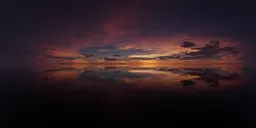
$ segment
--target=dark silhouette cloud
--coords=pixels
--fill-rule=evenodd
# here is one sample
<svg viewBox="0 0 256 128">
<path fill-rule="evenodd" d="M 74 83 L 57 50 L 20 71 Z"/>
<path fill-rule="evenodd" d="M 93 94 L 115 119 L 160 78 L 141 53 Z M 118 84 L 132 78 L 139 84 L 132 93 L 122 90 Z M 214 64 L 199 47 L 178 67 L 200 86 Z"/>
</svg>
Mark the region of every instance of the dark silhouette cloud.
<svg viewBox="0 0 256 128">
<path fill-rule="evenodd" d="M 183 57 L 179 59 L 186 60 L 190 60 L 203 59 L 211 59 L 218 58 L 220 57 L 213 56 L 209 56 L 199 55 L 201 56 L 197 55 L 199 56 L 193 56 Z"/>
<path fill-rule="evenodd" d="M 219 58 L 224 56 L 219 54 L 226 52 L 224 53 L 226 53 L 230 55 L 238 53 L 237 49 L 234 47 L 228 47 L 220 48 L 219 46 L 220 42 L 218 41 L 211 41 L 203 47 L 195 48 L 191 48 L 195 50 L 200 50 L 195 52 L 190 52 L 184 53 L 183 57 L 181 58 L 184 59 L 202 59 Z"/>
<path fill-rule="evenodd" d="M 93 52 L 103 50 L 114 50 L 118 48 L 116 46 L 112 44 L 108 44 L 108 45 L 103 46 L 99 46 L 95 47 L 97 46 L 93 47 L 90 47 L 81 49 L 80 52 Z"/>
<path fill-rule="evenodd" d="M 168 60 L 170 58 L 167 56 L 160 56 L 162 57 L 158 57 L 158 59 L 163 60 Z"/>
<path fill-rule="evenodd" d="M 175 55 L 165 56 L 161 56 L 154 59 L 157 59 L 163 60 L 174 59 L 179 59 L 181 55 L 182 54 L 173 54 Z"/>
<path fill-rule="evenodd" d="M 54 48 L 44 47 L 43 50 L 46 51 L 50 50 L 51 51 L 56 51 L 56 48 Z"/>
<path fill-rule="evenodd" d="M 187 41 L 184 41 L 182 45 L 180 46 L 186 48 L 194 47 L 195 45 L 195 43 Z"/>
<path fill-rule="evenodd" d="M 215 45 L 213 46 L 219 47 L 220 42 L 217 40 L 214 40 L 210 41 L 210 44 Z"/>
<path fill-rule="evenodd" d="M 86 55 L 91 54 L 89 55 L 94 55 L 94 57 L 103 58 L 106 60 L 114 60 L 115 57 L 116 57 L 120 58 L 121 57 L 125 58 L 130 55 L 139 54 L 144 54 L 151 53 L 152 51 L 141 49 L 132 48 L 128 49 L 121 49 L 117 47 L 118 46 L 111 44 L 107 44 L 109 45 L 93 47 L 88 47 L 80 49 L 80 51 L 79 51 L 82 55 Z M 107 56 L 113 56 L 110 58 L 114 57 L 113 59 L 111 59 Z"/>
<path fill-rule="evenodd" d="M 109 61 L 117 61 L 117 59 L 116 58 L 112 58 L 104 57 L 104 60 Z"/>
<path fill-rule="evenodd" d="M 130 60 L 153 60 L 157 58 L 142 57 L 136 57 L 134 58 L 130 58 Z"/>
<path fill-rule="evenodd" d="M 184 48 L 189 48 L 193 50 L 197 50 L 198 51 L 188 52 L 182 52 L 175 54 L 167 56 L 149 57 L 127 57 L 131 55 L 142 54 L 149 54 L 153 53 L 152 51 L 148 50 L 132 48 L 128 49 L 121 49 L 116 46 L 117 45 L 111 44 L 110 44 L 102 46 L 98 46 L 82 48 L 79 52 L 84 56 L 84 59 L 91 61 L 99 59 L 107 61 L 128 60 L 159 60 L 180 59 L 184 60 L 201 59 L 208 59 L 221 58 L 225 56 L 234 55 L 235 55 L 239 52 L 236 47 L 229 47 L 231 46 L 225 47 L 220 48 L 220 42 L 216 40 L 213 40 L 206 44 L 202 47 L 193 47 L 197 44 L 190 42 L 186 41 L 180 46 Z M 47 55 L 48 58 L 62 59 L 67 60 L 74 60 L 80 58 L 78 57 L 62 57 Z"/>
<path fill-rule="evenodd" d="M 120 55 L 116 54 L 112 56 L 118 57 L 122 56 Z"/>
<path fill-rule="evenodd" d="M 93 55 L 85 55 L 84 53 L 84 55 L 86 58 L 95 56 Z"/>
<path fill-rule="evenodd" d="M 43 55 L 47 58 L 52 59 L 67 60 L 74 60 L 82 58 L 80 57 L 63 57 L 50 55 Z"/>
<path fill-rule="evenodd" d="M 132 59 L 143 60 L 149 60 L 156 59 L 161 60 L 178 59 L 186 60 L 199 59 L 210 59 L 219 58 L 230 55 L 235 55 L 240 52 L 238 50 L 236 47 L 224 47 L 222 48 L 219 46 L 220 42 L 216 40 L 212 40 L 214 41 L 211 41 L 203 47 L 191 48 L 195 46 L 195 43 L 186 41 L 180 46 L 186 48 L 190 48 L 193 50 L 199 50 L 195 52 L 191 52 L 185 51 L 187 52 L 182 52 L 175 54 L 167 56 L 160 56 L 153 58 L 142 57 L 138 58 L 134 58 Z"/>
<path fill-rule="evenodd" d="M 55 68 L 53 69 L 47 69 L 43 71 L 46 72 L 52 72 L 65 71 L 80 71 L 80 69 L 74 68 Z"/>
<path fill-rule="evenodd" d="M 236 47 L 222 47 L 224 48 L 220 48 L 220 51 L 224 52 L 228 52 L 234 54 L 240 53 L 239 52 Z"/>
</svg>

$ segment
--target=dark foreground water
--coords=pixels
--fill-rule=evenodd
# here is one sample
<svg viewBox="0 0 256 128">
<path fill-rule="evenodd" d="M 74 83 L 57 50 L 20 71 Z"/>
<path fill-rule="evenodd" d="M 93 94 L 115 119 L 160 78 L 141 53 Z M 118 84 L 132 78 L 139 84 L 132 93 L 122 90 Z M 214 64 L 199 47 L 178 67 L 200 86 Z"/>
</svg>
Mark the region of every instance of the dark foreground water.
<svg viewBox="0 0 256 128">
<path fill-rule="evenodd" d="M 69 126 L 70 127 L 81 126 L 90 126 L 95 127 L 99 125 L 104 126 L 104 125 L 122 127 L 128 126 L 133 127 L 142 127 L 151 126 L 155 127 L 166 126 L 179 127 L 183 126 L 222 127 L 253 127 L 256 117 L 254 99 L 256 98 L 253 74 L 256 70 L 252 69 L 247 69 L 242 73 L 223 71 L 219 69 L 201 68 L 193 68 L 173 69 L 169 67 L 145 68 L 113 67 L 96 67 L 92 66 L 79 70 L 71 68 L 53 69 L 46 69 L 35 71 L 24 69 L 1 70 L 1 123 L 2 127 L 19 127 L 23 126 L 44 127 Z"/>
</svg>

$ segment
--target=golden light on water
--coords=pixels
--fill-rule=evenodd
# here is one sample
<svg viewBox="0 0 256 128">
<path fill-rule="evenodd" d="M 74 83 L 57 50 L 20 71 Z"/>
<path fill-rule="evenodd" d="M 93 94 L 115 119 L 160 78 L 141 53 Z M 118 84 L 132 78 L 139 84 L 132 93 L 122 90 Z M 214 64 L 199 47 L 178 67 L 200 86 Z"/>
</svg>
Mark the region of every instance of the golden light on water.
<svg viewBox="0 0 256 128">
<path fill-rule="evenodd" d="M 233 65 L 221 64 L 210 65 L 209 63 L 194 64 L 192 63 L 189 65 L 184 65 L 184 63 L 179 63 L 138 63 L 134 64 L 130 63 L 108 63 L 104 64 L 100 63 L 90 64 L 63 64 L 56 67 L 50 67 L 40 70 L 41 73 L 49 78 L 49 82 L 52 81 L 58 82 L 59 81 L 72 81 L 81 86 L 85 86 L 101 84 L 101 85 L 108 86 L 118 83 L 122 85 L 127 85 L 138 88 L 142 89 L 159 88 L 165 88 L 174 91 L 199 91 L 217 89 L 217 90 L 231 88 L 241 84 L 244 80 L 243 71 L 241 70 L 242 64 Z M 181 81 L 193 81 L 191 85 L 183 85 Z M 217 87 L 211 87 L 213 83 Z"/>
</svg>

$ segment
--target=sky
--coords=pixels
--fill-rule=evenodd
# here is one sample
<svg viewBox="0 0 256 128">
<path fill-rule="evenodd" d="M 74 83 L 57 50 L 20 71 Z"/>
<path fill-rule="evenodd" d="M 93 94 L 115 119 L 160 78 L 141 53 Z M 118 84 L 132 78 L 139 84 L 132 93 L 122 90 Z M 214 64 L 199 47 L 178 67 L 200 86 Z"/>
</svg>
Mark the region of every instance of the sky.
<svg viewBox="0 0 256 128">
<path fill-rule="evenodd" d="M 255 8 L 256 2 L 252 0 L 234 1 L 221 1 L 217 0 L 211 1 L 182 1 L 178 0 L 164 1 L 135 0 L 123 1 L 114 0 L 98 1 L 86 1 L 78 3 L 74 1 L 64 1 L 60 2 L 46 1 L 18 1 L 13 0 L 4 2 L 1 5 L 2 18 L 1 23 L 1 32 L 3 37 L 1 38 L 0 51 L 2 60 L 1 68 L 13 68 L 21 66 L 32 66 L 36 64 L 46 62 L 57 63 L 76 63 L 120 61 L 159 62 L 169 62 L 189 60 L 198 61 L 220 61 L 228 62 L 245 61 L 247 65 L 252 65 L 256 63 L 252 55 L 254 54 L 256 21 Z"/>
</svg>

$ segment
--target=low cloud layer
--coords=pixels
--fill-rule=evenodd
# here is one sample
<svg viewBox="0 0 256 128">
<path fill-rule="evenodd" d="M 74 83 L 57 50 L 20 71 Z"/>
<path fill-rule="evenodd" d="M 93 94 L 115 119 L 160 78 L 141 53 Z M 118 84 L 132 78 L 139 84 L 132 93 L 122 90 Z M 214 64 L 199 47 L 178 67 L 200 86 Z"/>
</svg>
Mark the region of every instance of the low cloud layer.
<svg viewBox="0 0 256 128">
<path fill-rule="evenodd" d="M 65 57 L 57 56 L 49 55 L 45 55 L 46 58 L 52 59 L 65 60 L 74 60 L 82 58 L 80 57 Z"/>
<path fill-rule="evenodd" d="M 216 40 L 205 44 L 203 47 L 195 47 L 196 43 L 191 42 L 187 41 L 183 42 L 184 43 L 180 45 L 182 51 L 182 49 L 189 49 L 186 52 L 181 52 L 169 55 L 163 55 L 162 57 L 160 53 L 158 56 L 150 57 L 143 57 L 143 55 L 146 55 L 154 54 L 154 51 L 143 49 L 134 48 L 122 49 L 116 45 L 112 44 L 108 44 L 103 46 L 99 46 L 87 47 L 82 48 L 78 51 L 81 56 L 73 57 L 65 57 L 50 55 L 45 55 L 45 57 L 52 59 L 66 60 L 70 60 L 83 59 L 91 61 L 95 60 L 116 61 L 120 60 L 124 61 L 135 60 L 183 60 L 207 59 L 216 59 L 234 55 L 237 55 L 239 52 L 236 47 L 227 46 L 225 47 L 220 47 L 220 42 Z M 130 57 L 133 55 L 137 55 L 139 56 L 137 57 Z M 190 49 L 191 52 L 189 52 Z"/>
<path fill-rule="evenodd" d="M 221 48 L 220 46 L 220 42 L 218 41 L 211 41 L 208 43 L 204 45 L 206 46 L 200 47 L 195 48 L 193 47 L 197 44 L 190 42 L 186 42 L 188 41 L 184 42 L 182 42 L 184 43 L 180 46 L 184 48 L 189 48 L 192 50 L 196 50 L 198 51 L 188 52 L 182 52 L 168 56 L 161 56 L 156 58 L 162 60 L 176 59 L 187 60 L 204 59 L 216 59 L 229 56 L 232 55 L 237 55 L 239 52 L 237 48 L 235 47 L 225 47 Z"/>
<path fill-rule="evenodd" d="M 148 54 L 152 52 L 152 51 L 141 49 L 132 48 L 128 49 L 121 49 L 115 45 L 111 44 L 108 44 L 108 45 L 93 47 L 88 47 L 80 49 L 79 53 L 85 56 L 86 57 L 91 57 L 91 56 L 99 58 L 105 58 L 107 60 L 114 60 L 114 58 L 123 58 L 123 59 L 130 55 L 141 54 Z M 111 58 L 113 59 L 110 59 Z"/>
<path fill-rule="evenodd" d="M 238 51 L 236 47 L 226 47 L 220 48 L 219 44 L 221 43 L 218 41 L 211 41 L 203 47 L 196 48 L 192 48 L 192 49 L 197 50 L 199 51 L 194 52 L 184 53 L 185 56 L 184 59 L 202 59 L 219 58 L 224 57 L 223 54 L 224 52 L 227 55 L 234 55 L 238 53 Z"/>
</svg>

